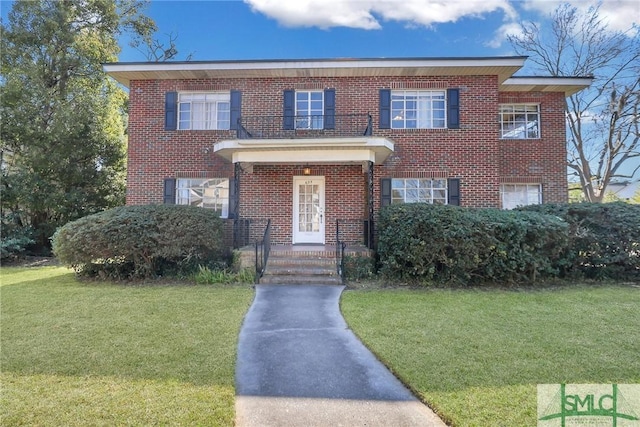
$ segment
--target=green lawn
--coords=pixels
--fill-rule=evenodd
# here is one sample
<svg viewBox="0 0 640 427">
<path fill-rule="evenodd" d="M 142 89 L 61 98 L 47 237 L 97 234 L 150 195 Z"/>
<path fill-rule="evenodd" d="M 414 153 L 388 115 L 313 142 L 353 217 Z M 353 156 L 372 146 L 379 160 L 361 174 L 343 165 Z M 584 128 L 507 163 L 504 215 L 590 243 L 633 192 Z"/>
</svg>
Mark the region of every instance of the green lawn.
<svg viewBox="0 0 640 427">
<path fill-rule="evenodd" d="M 4 268 L 0 271 L 2 391 L 0 403 L 0 422 L 3 426 L 32 425 L 50 426 L 121 425 L 217 425 L 232 426 L 234 422 L 234 375 L 237 337 L 242 319 L 253 298 L 253 291 L 247 287 L 224 288 L 208 286 L 170 285 L 136 286 L 77 282 L 69 270 L 62 268 Z"/>
<path fill-rule="evenodd" d="M 523 291 L 489 290 L 390 290 L 348 291 L 343 294 L 341 307 L 348 324 L 371 350 L 424 401 L 448 422 L 456 426 L 536 426 L 536 386 L 540 383 L 640 383 L 640 288 L 636 286 L 584 287 Z"/>
</svg>

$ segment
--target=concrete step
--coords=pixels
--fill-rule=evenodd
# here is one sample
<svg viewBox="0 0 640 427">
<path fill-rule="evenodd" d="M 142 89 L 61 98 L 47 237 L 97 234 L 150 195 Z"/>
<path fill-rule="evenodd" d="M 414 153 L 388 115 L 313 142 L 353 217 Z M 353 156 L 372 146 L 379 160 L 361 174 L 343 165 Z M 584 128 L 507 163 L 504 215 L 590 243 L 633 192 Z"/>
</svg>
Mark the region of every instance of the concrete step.
<svg viewBox="0 0 640 427">
<path fill-rule="evenodd" d="M 336 254 L 335 245 L 317 246 L 305 246 L 275 245 L 270 247 L 269 257 L 264 275 L 260 280 L 260 284 L 316 284 L 341 285 L 342 281 L 336 270 Z M 358 247 L 353 247 L 344 252 L 350 255 L 369 253 L 369 249 Z M 252 264 L 251 252 L 246 260 Z"/>
<path fill-rule="evenodd" d="M 268 262 L 268 266 L 304 266 L 335 267 L 336 263 L 335 258 L 319 258 L 321 259 L 313 258 L 295 258 L 279 256 L 270 256 Z"/>
<path fill-rule="evenodd" d="M 260 284 L 304 284 L 327 285 L 338 285 L 342 284 L 341 278 L 337 275 L 336 266 L 335 251 L 328 248 L 321 250 L 314 248 L 305 249 L 295 248 L 295 250 L 287 249 L 275 249 L 272 247 L 270 253 L 266 269 L 264 275 L 260 280 Z"/>
<path fill-rule="evenodd" d="M 270 275 L 266 274 L 260 279 L 260 284 L 281 285 L 287 285 L 291 284 L 300 285 L 341 285 L 342 283 L 341 278 L 337 276 L 321 275 Z"/>
<path fill-rule="evenodd" d="M 298 263 L 271 264 L 269 261 L 265 274 L 274 275 L 308 275 L 312 276 L 325 275 L 337 275 L 336 267 L 335 264 L 329 265 L 302 264 Z"/>
</svg>

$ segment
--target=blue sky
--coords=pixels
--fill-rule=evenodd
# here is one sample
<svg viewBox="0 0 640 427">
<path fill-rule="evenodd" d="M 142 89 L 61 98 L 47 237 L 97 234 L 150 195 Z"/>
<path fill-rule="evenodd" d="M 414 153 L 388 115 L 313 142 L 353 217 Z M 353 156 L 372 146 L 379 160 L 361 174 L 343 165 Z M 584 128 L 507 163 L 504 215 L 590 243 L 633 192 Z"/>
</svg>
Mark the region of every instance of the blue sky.
<svg viewBox="0 0 640 427">
<path fill-rule="evenodd" d="M 554 0 L 224 0 L 179 1 L 175 0 L 152 0 L 146 12 L 158 25 L 157 39 L 166 42 L 170 33 L 177 37 L 178 60 L 183 60 L 190 54 L 192 60 L 306 59 L 313 58 L 447 57 L 500 56 L 515 54 L 505 39 L 506 34 L 518 31 L 518 22 L 524 21 L 543 22 L 562 1 Z M 636 25 L 636 30 L 628 33 L 637 36 L 637 26 L 640 22 L 640 0 L 602 0 L 599 14 L 608 24 L 610 29 L 625 31 Z M 118 60 L 125 62 L 146 60 L 145 54 L 128 46 L 128 38 L 121 38 L 122 51 Z M 580 10 L 585 10 L 597 2 L 590 0 L 567 0 Z M 1 15 L 4 23 L 13 2 L 6 0 L 0 0 Z M 540 74 L 525 67 L 519 74 Z"/>
<path fill-rule="evenodd" d="M 440 1 L 418 0 L 288 0 L 166 1 L 156 0 L 151 2 L 146 14 L 155 20 L 159 29 L 158 39 L 167 41 L 169 32 L 177 36 L 178 59 L 185 59 L 189 53 L 194 60 L 341 58 L 480 56 L 513 55 L 513 51 L 504 39 L 505 33 L 516 30 L 516 22 L 523 20 L 540 21 L 560 3 L 554 0 L 458 0 Z M 601 7 L 601 14 L 613 28 L 628 29 L 633 22 L 640 23 L 640 7 L 635 0 L 606 0 Z M 145 59 L 141 52 L 131 49 L 123 39 L 120 61 L 137 61 Z M 594 2 L 582 0 L 573 2 L 578 8 L 585 8 Z"/>
<path fill-rule="evenodd" d="M 516 23 L 523 20 L 541 21 L 561 2 L 557 0 L 326 0 L 215 0 L 200 1 L 152 0 L 146 14 L 154 19 L 159 29 L 157 37 L 166 42 L 170 33 L 176 36 L 180 60 L 191 54 L 193 60 L 340 58 L 482 56 L 512 55 L 513 51 L 504 39 L 505 33 L 517 31 Z M 640 23 L 640 7 L 637 0 L 605 0 L 601 7 L 601 15 L 608 21 L 611 28 L 626 30 L 634 23 Z M 146 59 L 142 53 L 128 46 L 127 39 L 122 38 L 120 61 L 142 61 Z M 596 3 L 590 0 L 570 0 L 572 4 L 582 9 Z M 12 2 L 1 0 L 2 16 L 4 22 Z"/>
<path fill-rule="evenodd" d="M 153 1 L 147 12 L 158 24 L 160 39 L 167 40 L 166 33 L 178 34 L 177 45 L 182 58 L 192 52 L 194 60 L 225 59 L 280 59 L 362 57 L 467 56 L 490 56 L 498 54 L 510 54 L 507 47 L 496 49 L 485 46 L 491 37 L 491 28 L 498 28 L 502 23 L 501 12 L 488 13 L 482 18 L 462 18 L 456 23 L 437 24 L 430 28 L 397 21 L 382 21 L 380 29 L 364 29 L 343 26 L 328 28 L 288 26 L 265 14 L 251 9 L 250 5 L 241 1 Z M 120 61 L 140 60 L 143 56 L 138 52 L 124 45 Z"/>
</svg>

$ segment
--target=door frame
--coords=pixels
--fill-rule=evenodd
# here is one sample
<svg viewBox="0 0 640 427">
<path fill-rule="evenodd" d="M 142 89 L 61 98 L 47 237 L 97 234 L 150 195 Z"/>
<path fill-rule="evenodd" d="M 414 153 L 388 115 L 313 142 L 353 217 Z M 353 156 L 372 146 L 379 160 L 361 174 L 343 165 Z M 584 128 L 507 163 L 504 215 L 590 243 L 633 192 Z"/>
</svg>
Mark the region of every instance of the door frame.
<svg viewBox="0 0 640 427">
<path fill-rule="evenodd" d="M 325 197 L 326 191 L 326 181 L 325 176 L 293 176 L 293 187 L 292 200 L 293 204 L 292 227 L 292 244 L 325 244 L 326 236 L 325 237 L 326 212 L 326 201 Z M 320 219 L 319 230 L 312 239 L 305 239 L 297 230 L 299 223 L 299 186 L 298 188 L 299 182 L 311 181 L 320 185 L 319 191 Z"/>
</svg>

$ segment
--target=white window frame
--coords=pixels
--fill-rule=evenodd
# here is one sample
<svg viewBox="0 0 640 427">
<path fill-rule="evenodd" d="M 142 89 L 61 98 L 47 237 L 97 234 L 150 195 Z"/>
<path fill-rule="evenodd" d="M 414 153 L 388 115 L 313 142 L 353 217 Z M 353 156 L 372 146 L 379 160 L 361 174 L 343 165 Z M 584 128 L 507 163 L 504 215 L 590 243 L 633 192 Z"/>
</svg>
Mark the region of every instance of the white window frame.
<svg viewBox="0 0 640 427">
<path fill-rule="evenodd" d="M 230 129 L 230 92 L 180 92 L 178 95 L 178 130 L 226 130 Z"/>
<path fill-rule="evenodd" d="M 448 204 L 448 194 L 447 179 L 441 178 L 428 179 L 422 178 L 393 178 L 391 181 L 391 203 L 420 203 L 443 204 Z"/>
<path fill-rule="evenodd" d="M 181 205 L 190 205 L 214 210 L 220 213 L 220 218 L 228 218 L 229 212 L 229 178 L 176 178 L 176 204 Z"/>
<path fill-rule="evenodd" d="M 499 108 L 500 126 L 500 139 L 540 139 L 541 135 L 540 104 L 500 104 Z"/>
<path fill-rule="evenodd" d="M 295 95 L 295 105 L 296 129 L 303 129 L 316 130 L 324 128 L 324 90 L 296 90 Z"/>
<path fill-rule="evenodd" d="M 519 184 L 509 183 L 503 183 L 500 187 L 501 204 L 503 209 L 513 209 L 517 207 L 542 203 L 542 184 L 538 183 Z"/>
<path fill-rule="evenodd" d="M 447 101 L 446 90 L 391 90 L 391 128 L 396 129 L 443 129 L 447 128 Z"/>
</svg>

